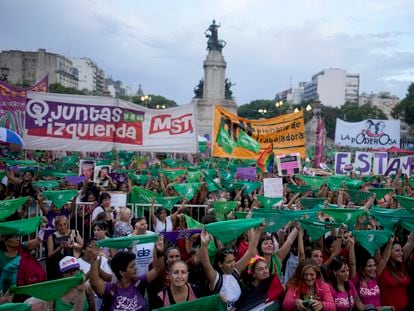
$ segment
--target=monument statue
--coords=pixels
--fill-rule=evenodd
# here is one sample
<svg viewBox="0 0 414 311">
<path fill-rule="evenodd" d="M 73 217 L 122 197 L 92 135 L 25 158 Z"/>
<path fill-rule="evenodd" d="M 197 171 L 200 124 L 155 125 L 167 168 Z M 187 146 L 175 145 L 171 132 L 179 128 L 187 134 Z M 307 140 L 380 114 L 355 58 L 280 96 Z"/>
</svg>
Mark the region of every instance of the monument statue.
<svg viewBox="0 0 414 311">
<path fill-rule="evenodd" d="M 227 43 L 223 40 L 218 39 L 218 28 L 221 25 L 217 25 L 214 19 L 212 23 L 209 27 L 205 32 L 206 37 L 208 38 L 207 45 L 207 50 L 212 51 L 221 51 L 222 49 L 226 44 Z"/>
<path fill-rule="evenodd" d="M 195 94 L 194 98 L 202 98 L 203 96 L 204 81 L 205 80 L 201 79 L 198 84 L 194 89 L 194 94 Z"/>
<path fill-rule="evenodd" d="M 230 79 L 228 78 L 226 78 L 225 81 L 225 99 L 228 100 L 229 100 L 233 99 L 233 95 L 232 97 L 233 92 L 231 91 L 231 87 L 235 85 L 235 83 L 232 83 Z"/>
</svg>

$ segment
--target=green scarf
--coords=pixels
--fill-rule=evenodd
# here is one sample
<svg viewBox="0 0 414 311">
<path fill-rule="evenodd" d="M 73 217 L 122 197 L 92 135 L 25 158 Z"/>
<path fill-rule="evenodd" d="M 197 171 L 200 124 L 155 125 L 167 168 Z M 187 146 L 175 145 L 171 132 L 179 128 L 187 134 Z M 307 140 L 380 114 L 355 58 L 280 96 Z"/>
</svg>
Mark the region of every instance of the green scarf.
<svg viewBox="0 0 414 311">
<path fill-rule="evenodd" d="M 239 189 L 243 187 L 243 184 L 242 184 L 238 182 L 228 182 L 222 181 L 222 185 L 227 191 L 231 192 L 237 189 Z"/>
<path fill-rule="evenodd" d="M 352 230 L 352 234 L 361 245 L 363 247 L 369 252 L 371 256 L 374 256 L 376 251 L 383 245 L 388 242 L 393 233 L 392 231 L 384 230 Z"/>
<path fill-rule="evenodd" d="M 61 297 L 70 290 L 76 286 L 84 282 L 84 277 L 83 273 L 78 273 L 73 276 L 50 281 L 43 282 L 30 285 L 21 286 L 17 287 L 16 286 L 12 286 L 9 291 L 15 294 L 32 296 L 45 301 L 55 301 Z"/>
<path fill-rule="evenodd" d="M 162 197 L 162 195 L 158 193 L 153 192 L 143 188 L 142 187 L 134 186 L 132 189 L 130 199 L 130 203 L 150 203 L 158 197 Z"/>
<path fill-rule="evenodd" d="M 189 201 L 191 200 L 198 191 L 200 188 L 202 184 L 201 182 L 196 182 L 198 183 L 189 183 L 173 184 L 173 188 L 182 196 L 183 196 Z"/>
<path fill-rule="evenodd" d="M 159 170 L 159 173 L 163 173 L 172 183 L 177 177 L 183 176 L 186 172 L 185 170 L 181 169 L 179 170 Z"/>
<path fill-rule="evenodd" d="M 72 200 L 78 193 L 76 190 L 60 190 L 56 191 L 45 191 L 41 194 L 49 200 L 52 201 L 55 206 L 60 209 L 61 208 L 68 202 Z"/>
<path fill-rule="evenodd" d="M 31 306 L 29 304 L 21 303 L 3 303 L 5 304 L 0 304 L 0 311 L 29 311 L 31 310 Z"/>
<path fill-rule="evenodd" d="M 237 208 L 238 204 L 238 202 L 234 201 L 215 201 L 212 203 L 212 207 L 214 208 L 215 215 L 217 220 L 220 221 L 224 220 L 225 219 L 225 215 L 231 211 L 235 210 Z"/>
<path fill-rule="evenodd" d="M 184 214 L 185 219 L 187 226 L 188 229 L 203 229 L 204 227 L 205 226 L 191 217 L 187 215 Z"/>
<path fill-rule="evenodd" d="M 355 203 L 355 205 L 363 205 L 362 203 L 368 200 L 372 195 L 372 194 L 373 193 L 369 192 L 354 190 L 347 190 L 347 193 L 350 195 L 351 201 Z"/>
<path fill-rule="evenodd" d="M 45 169 L 40 172 L 40 175 L 44 177 L 45 176 L 52 176 L 58 178 L 64 178 L 67 176 L 78 176 L 78 174 L 76 173 L 70 173 L 62 172 L 55 170 L 49 169 Z"/>
<path fill-rule="evenodd" d="M 149 177 L 148 175 L 141 175 L 132 173 L 128 173 L 128 176 L 132 181 L 141 186 L 145 186 L 148 181 Z"/>
<path fill-rule="evenodd" d="M 6 200 L 0 201 L 0 220 L 3 220 L 10 216 L 24 204 L 25 204 L 29 197 L 21 197 L 21 198 Z"/>
<path fill-rule="evenodd" d="M 299 178 L 303 181 L 315 191 L 320 189 L 323 184 L 327 184 L 328 183 L 328 179 L 324 177 L 316 176 L 311 176 L 301 175 L 296 176 Z"/>
<path fill-rule="evenodd" d="M 275 205 L 279 203 L 283 198 L 280 197 L 276 198 L 267 197 L 259 195 L 257 197 L 259 201 L 265 209 L 266 208 L 271 208 Z"/>
<path fill-rule="evenodd" d="M 222 186 L 213 180 L 208 174 L 205 173 L 203 174 L 205 182 L 207 183 L 208 191 L 211 192 L 222 190 L 223 190 Z M 205 170 L 202 171 L 205 172 Z"/>
<path fill-rule="evenodd" d="M 299 219 L 302 229 L 304 229 L 311 239 L 314 242 L 318 240 L 322 237 L 324 236 L 324 234 L 332 230 L 341 226 L 341 223 L 336 223 L 324 222 L 316 220 Z"/>
<path fill-rule="evenodd" d="M 106 247 L 116 249 L 122 249 L 130 247 L 135 245 L 155 242 L 159 239 L 157 234 L 148 234 L 146 235 L 137 235 L 125 236 L 113 238 L 107 238 L 102 240 L 98 240 L 95 244 L 99 247 Z"/>
<path fill-rule="evenodd" d="M 179 196 L 175 196 L 173 197 L 156 197 L 155 199 L 157 203 L 161 205 L 166 209 L 170 211 L 172 211 L 173 208 L 177 203 L 183 199 L 183 197 Z"/>
<path fill-rule="evenodd" d="M 357 220 L 362 214 L 366 213 L 366 211 L 362 209 L 344 208 L 325 208 L 321 210 L 326 214 L 330 216 L 338 223 L 350 225 L 354 225 Z"/>
<path fill-rule="evenodd" d="M 261 182 L 245 181 L 239 181 L 238 183 L 243 185 L 244 186 L 243 190 L 243 194 L 246 195 L 246 196 L 251 194 L 252 192 L 261 187 Z"/>
<path fill-rule="evenodd" d="M 378 207 L 374 207 L 370 210 L 369 214 L 375 218 L 384 228 L 385 229 L 390 231 L 394 231 L 394 227 L 400 220 L 401 219 L 409 215 L 409 214 L 406 209 L 402 208 L 398 209 L 387 209 Z"/>
<path fill-rule="evenodd" d="M 413 213 L 414 211 L 414 198 L 412 197 L 403 196 L 399 195 L 394 195 L 394 197 L 400 204 L 403 207 L 410 213 Z"/>
<path fill-rule="evenodd" d="M 287 184 L 288 189 L 293 192 L 296 193 L 304 193 L 310 191 L 312 191 L 312 188 L 309 186 L 299 186 L 291 184 Z"/>
<path fill-rule="evenodd" d="M 377 200 L 381 200 L 385 195 L 390 193 L 394 190 L 391 188 L 368 188 L 369 192 L 374 193 L 376 194 L 376 198 Z"/>
<path fill-rule="evenodd" d="M 0 223 L 0 235 L 17 235 L 21 236 L 30 234 L 37 231 L 38 228 L 41 223 L 42 219 L 42 216 L 40 216 L 36 217 L 13 221 L 4 222 Z"/>
<path fill-rule="evenodd" d="M 180 311 L 184 310 L 199 311 L 205 311 L 207 307 L 209 311 L 223 311 L 227 310 L 226 306 L 219 294 L 215 294 L 217 295 L 212 295 L 196 299 L 196 300 L 179 303 L 164 307 L 163 308 L 155 309 L 157 311 Z"/>
<path fill-rule="evenodd" d="M 187 174 L 187 182 L 191 182 L 189 183 L 195 182 L 199 182 L 202 175 L 202 172 L 199 170 L 195 171 L 188 171 Z"/>
<path fill-rule="evenodd" d="M 296 215 L 288 214 L 281 213 L 281 211 L 275 210 L 263 211 L 265 210 L 254 210 L 253 213 L 252 217 L 256 219 L 264 219 L 265 221 L 265 231 L 269 233 L 276 232 L 280 229 L 287 225 L 289 222 L 297 219 Z"/>
<path fill-rule="evenodd" d="M 262 219 L 239 219 L 237 220 L 233 220 L 214 222 L 206 225 L 205 227 L 206 231 L 213 235 L 216 239 L 220 240 L 223 244 L 230 242 L 235 239 L 243 233 L 253 227 L 258 227 L 262 223 Z"/>
<path fill-rule="evenodd" d="M 325 201 L 325 198 L 319 198 L 305 197 L 300 199 L 300 203 L 301 203 L 304 209 L 312 209 L 322 204 L 323 205 Z"/>
<path fill-rule="evenodd" d="M 221 178 L 222 180 L 226 182 L 230 182 L 234 180 L 235 173 L 233 172 L 222 171 L 220 172 Z"/>
<path fill-rule="evenodd" d="M 32 184 L 37 187 L 50 190 L 51 189 L 55 188 L 59 186 L 59 181 L 55 180 L 41 180 L 37 181 L 32 183 Z"/>
<path fill-rule="evenodd" d="M 233 216 L 234 215 L 236 219 L 246 219 L 248 213 L 246 212 L 235 212 L 237 211 L 233 212 Z"/>
</svg>

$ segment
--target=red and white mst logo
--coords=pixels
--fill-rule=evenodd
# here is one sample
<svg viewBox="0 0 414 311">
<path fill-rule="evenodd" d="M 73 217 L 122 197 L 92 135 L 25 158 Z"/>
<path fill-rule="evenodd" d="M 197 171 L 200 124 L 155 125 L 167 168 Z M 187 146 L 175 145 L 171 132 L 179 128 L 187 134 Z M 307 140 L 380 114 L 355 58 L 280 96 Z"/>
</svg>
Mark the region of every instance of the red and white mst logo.
<svg viewBox="0 0 414 311">
<path fill-rule="evenodd" d="M 193 131 L 192 118 L 192 114 L 190 113 L 184 115 L 173 118 L 170 114 L 159 115 L 152 117 L 150 125 L 149 134 L 154 134 L 162 132 L 169 132 L 170 135 L 176 135 L 188 132 L 192 133 Z"/>
</svg>

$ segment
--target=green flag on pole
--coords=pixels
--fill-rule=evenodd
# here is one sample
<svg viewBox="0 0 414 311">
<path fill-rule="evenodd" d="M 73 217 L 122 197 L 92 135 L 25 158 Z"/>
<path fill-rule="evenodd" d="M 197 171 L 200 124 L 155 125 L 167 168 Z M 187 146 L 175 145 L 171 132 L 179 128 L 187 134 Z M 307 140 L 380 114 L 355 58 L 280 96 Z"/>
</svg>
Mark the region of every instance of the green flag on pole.
<svg viewBox="0 0 414 311">
<path fill-rule="evenodd" d="M 250 228 L 257 227 L 262 223 L 262 219 L 240 219 L 236 220 L 231 220 L 215 222 L 206 225 L 205 227 L 206 231 L 213 235 L 216 239 L 220 240 L 223 244 L 230 242 L 235 239 Z"/>
<path fill-rule="evenodd" d="M 21 198 L 6 200 L 0 201 L 0 220 L 1 220 L 5 219 L 11 215 L 23 205 L 27 201 L 29 197 L 21 197 Z"/>
<path fill-rule="evenodd" d="M 237 141 L 237 146 L 251 151 L 255 153 L 258 153 L 260 150 L 260 144 L 246 133 L 242 130 L 239 133 Z"/>
<path fill-rule="evenodd" d="M 134 245 L 157 242 L 158 238 L 158 234 L 148 234 L 146 235 L 137 235 L 125 236 L 113 238 L 107 238 L 102 240 L 98 240 L 95 244 L 99 247 L 106 247 L 116 249 L 121 249 L 130 247 Z"/>
<path fill-rule="evenodd" d="M 207 309 L 210 311 L 223 311 L 227 310 L 226 306 L 219 294 L 208 296 L 189 301 L 183 302 L 171 305 L 161 308 L 154 310 L 157 311 L 181 311 L 185 310 L 198 311 L 204 311 Z"/>
<path fill-rule="evenodd" d="M 226 130 L 222 127 L 221 127 L 217 136 L 216 141 L 221 148 L 223 149 L 223 151 L 229 154 L 232 154 L 233 151 L 236 146 L 236 144 L 231 138 Z"/>
<path fill-rule="evenodd" d="M 0 235 L 17 235 L 21 236 L 30 234 L 37 231 L 38 228 L 41 223 L 42 219 L 42 216 L 40 216 L 36 217 L 13 221 L 4 222 L 0 223 Z"/>
<path fill-rule="evenodd" d="M 76 190 L 58 190 L 54 191 L 43 191 L 42 194 L 44 197 L 53 202 L 54 205 L 58 208 L 62 208 L 67 202 L 72 200 L 78 193 Z"/>
<path fill-rule="evenodd" d="M 55 301 L 62 297 L 63 295 L 76 286 L 84 282 L 84 277 L 83 273 L 79 273 L 71 277 L 68 277 L 55 280 L 38 283 L 30 285 L 20 286 L 13 286 L 8 290 L 12 293 L 19 295 L 25 295 L 35 297 L 42 300 L 47 301 Z"/>
</svg>

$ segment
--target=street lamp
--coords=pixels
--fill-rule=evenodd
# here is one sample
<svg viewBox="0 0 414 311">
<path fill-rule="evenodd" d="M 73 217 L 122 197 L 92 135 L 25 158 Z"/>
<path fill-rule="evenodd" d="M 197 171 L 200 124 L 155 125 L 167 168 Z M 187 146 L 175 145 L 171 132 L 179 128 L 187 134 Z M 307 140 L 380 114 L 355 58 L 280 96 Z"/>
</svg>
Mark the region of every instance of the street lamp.
<svg viewBox="0 0 414 311">
<path fill-rule="evenodd" d="M 4 66 L 0 68 L 1 72 L 1 75 L 0 80 L 3 81 L 7 82 L 8 81 L 9 69 L 9 68 Z"/>
<path fill-rule="evenodd" d="M 282 107 L 283 105 L 283 101 L 279 101 L 275 103 L 276 108 Z"/>
<path fill-rule="evenodd" d="M 140 98 L 142 102 L 144 102 L 145 107 L 148 107 L 148 104 L 151 100 L 151 96 L 146 95 L 142 95 L 144 96 L 140 96 L 142 97 Z"/>
<path fill-rule="evenodd" d="M 300 112 L 299 111 L 299 109 L 297 107 L 294 109 L 294 113 Z"/>
<path fill-rule="evenodd" d="M 156 107 L 156 109 L 166 109 L 166 106 L 165 105 L 161 105 L 157 104 Z"/>
<path fill-rule="evenodd" d="M 309 104 L 308 104 L 305 109 L 306 109 L 307 113 L 308 112 L 312 110 L 312 106 Z"/>
</svg>

